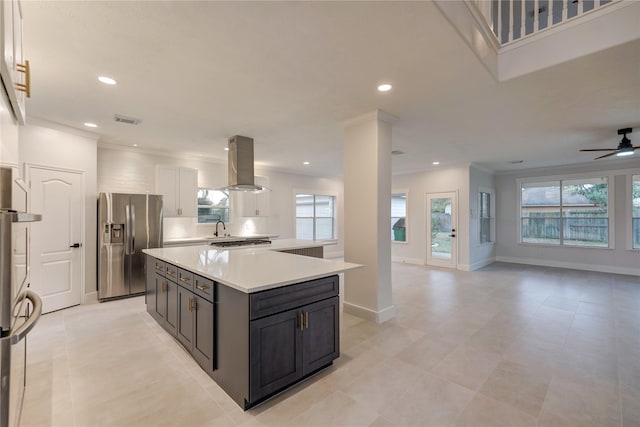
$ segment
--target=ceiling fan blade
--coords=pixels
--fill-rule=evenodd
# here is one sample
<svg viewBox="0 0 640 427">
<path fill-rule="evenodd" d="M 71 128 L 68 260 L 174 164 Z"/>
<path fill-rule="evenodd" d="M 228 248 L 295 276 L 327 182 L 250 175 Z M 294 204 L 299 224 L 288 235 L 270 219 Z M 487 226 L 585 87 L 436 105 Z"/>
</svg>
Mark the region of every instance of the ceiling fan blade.
<svg viewBox="0 0 640 427">
<path fill-rule="evenodd" d="M 580 149 L 579 151 L 587 152 L 594 151 L 615 151 L 618 149 Z"/>
<path fill-rule="evenodd" d="M 614 152 L 600 156 L 594 159 L 595 160 L 604 158 L 612 156 L 617 154 L 617 150 L 614 151 Z"/>
</svg>

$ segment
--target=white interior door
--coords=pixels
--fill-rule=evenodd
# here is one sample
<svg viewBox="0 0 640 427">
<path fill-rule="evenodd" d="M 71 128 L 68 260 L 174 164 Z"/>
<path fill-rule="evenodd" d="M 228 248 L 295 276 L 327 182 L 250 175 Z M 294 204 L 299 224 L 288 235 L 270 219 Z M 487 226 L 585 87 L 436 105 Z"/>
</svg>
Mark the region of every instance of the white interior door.
<svg viewBox="0 0 640 427">
<path fill-rule="evenodd" d="M 38 166 L 28 166 L 27 173 L 31 187 L 29 212 L 42 214 L 43 218 L 42 222 L 34 222 L 31 226 L 31 288 L 41 296 L 43 303 L 43 312 L 49 312 L 80 304 L 81 300 L 82 278 L 83 228 L 84 222 L 82 213 L 83 191 L 83 178 L 81 173 Z"/>
<path fill-rule="evenodd" d="M 445 193 L 431 193 L 427 194 L 427 264 L 441 267 L 456 268 L 457 264 L 457 196 L 455 192 L 447 192 Z"/>
</svg>

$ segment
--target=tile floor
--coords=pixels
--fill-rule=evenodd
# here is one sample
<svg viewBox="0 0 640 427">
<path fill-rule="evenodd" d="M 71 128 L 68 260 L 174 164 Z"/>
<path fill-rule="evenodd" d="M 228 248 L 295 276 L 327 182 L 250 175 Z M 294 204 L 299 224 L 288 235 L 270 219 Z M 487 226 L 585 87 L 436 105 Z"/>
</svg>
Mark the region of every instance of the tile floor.
<svg viewBox="0 0 640 427">
<path fill-rule="evenodd" d="M 77 307 L 44 316 L 29 339 L 28 385 L 21 426 L 304 426 L 536 426 L 640 426 L 640 279 L 635 277 L 497 263 L 476 272 L 460 272 L 400 264 L 393 264 L 395 320 L 378 325 L 345 314 L 342 319 L 342 355 L 331 368 L 252 410 L 243 412 L 146 313 L 142 297 Z"/>
</svg>

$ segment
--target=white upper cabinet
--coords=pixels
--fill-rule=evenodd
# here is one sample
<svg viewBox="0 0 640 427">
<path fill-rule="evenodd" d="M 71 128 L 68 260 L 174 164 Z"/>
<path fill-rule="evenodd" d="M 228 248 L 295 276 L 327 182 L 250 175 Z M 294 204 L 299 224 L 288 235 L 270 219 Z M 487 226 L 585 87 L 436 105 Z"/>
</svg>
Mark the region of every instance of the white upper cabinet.
<svg viewBox="0 0 640 427">
<path fill-rule="evenodd" d="M 197 169 L 168 166 L 157 166 L 156 173 L 156 193 L 163 195 L 163 209 L 165 217 L 174 217 L 178 216 L 191 217 L 197 216 L 197 191 L 198 173 Z"/>
<path fill-rule="evenodd" d="M 253 193 L 255 192 L 247 192 L 243 193 L 243 217 L 265 217 L 269 216 L 269 207 L 270 199 L 269 201 L 270 191 L 265 189 L 263 192 Z M 265 187 L 269 187 L 269 182 L 268 178 L 264 177 L 255 176 L 254 179 L 255 184 Z"/>
<path fill-rule="evenodd" d="M 26 115 L 25 102 L 30 90 L 30 73 L 28 61 L 25 61 L 23 49 L 23 26 L 21 5 L 19 0 L 1 0 L 0 5 L 0 75 L 11 104 L 12 110 L 20 125 L 24 124 Z"/>
</svg>

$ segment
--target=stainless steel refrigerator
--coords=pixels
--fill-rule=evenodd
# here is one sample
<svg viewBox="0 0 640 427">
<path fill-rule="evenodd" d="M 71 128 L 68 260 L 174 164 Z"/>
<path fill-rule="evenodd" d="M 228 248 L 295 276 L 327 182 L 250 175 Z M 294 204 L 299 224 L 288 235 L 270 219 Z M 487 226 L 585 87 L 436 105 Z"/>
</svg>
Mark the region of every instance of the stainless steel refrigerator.
<svg viewBox="0 0 640 427">
<path fill-rule="evenodd" d="M 0 427 L 15 426 L 19 424 L 26 381 L 26 337 L 41 316 L 42 303 L 38 295 L 29 289 L 28 256 L 25 263 L 18 264 L 14 256 L 14 250 L 17 246 L 17 238 L 24 238 L 24 244 L 28 247 L 28 233 L 21 233 L 21 229 L 27 230 L 25 223 L 41 220 L 41 215 L 18 212 L 12 209 L 12 187 L 17 181 L 12 180 L 12 169 L 3 167 L 0 170 L 0 367 Z"/>
<path fill-rule="evenodd" d="M 142 294 L 145 290 L 144 256 L 142 249 L 162 247 L 162 235 L 163 207 L 161 195 L 110 193 L 100 193 L 98 201 L 98 298 L 101 302 L 106 300 Z"/>
</svg>

